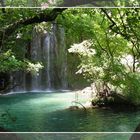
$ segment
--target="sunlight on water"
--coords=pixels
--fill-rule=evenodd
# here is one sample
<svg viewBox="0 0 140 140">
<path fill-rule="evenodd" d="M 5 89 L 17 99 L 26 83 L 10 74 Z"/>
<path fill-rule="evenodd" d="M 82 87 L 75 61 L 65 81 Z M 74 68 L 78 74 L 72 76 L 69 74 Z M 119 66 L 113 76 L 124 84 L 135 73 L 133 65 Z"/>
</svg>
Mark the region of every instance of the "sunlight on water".
<svg viewBox="0 0 140 140">
<path fill-rule="evenodd" d="M 121 131 L 134 131 L 136 127 L 140 121 L 140 111 L 134 112 L 128 111 L 122 112 L 118 112 L 113 110 L 93 109 L 89 109 L 85 112 L 83 109 L 70 111 L 72 110 L 67 109 L 73 104 L 71 103 L 75 98 L 75 92 L 59 92 L 47 93 L 43 92 L 39 93 L 35 92 L 31 93 L 12 94 L 5 96 L 0 96 L 0 126 L 5 128 L 11 131 L 26 131 L 49 132 L 60 132 L 58 131 L 67 132 L 85 132 L 83 131 L 92 132 L 99 132 L 112 131 L 116 132 Z M 81 100 L 82 98 L 82 104 L 84 101 L 84 97 L 82 94 Z M 1 115 L 6 114 L 7 115 Z"/>
</svg>

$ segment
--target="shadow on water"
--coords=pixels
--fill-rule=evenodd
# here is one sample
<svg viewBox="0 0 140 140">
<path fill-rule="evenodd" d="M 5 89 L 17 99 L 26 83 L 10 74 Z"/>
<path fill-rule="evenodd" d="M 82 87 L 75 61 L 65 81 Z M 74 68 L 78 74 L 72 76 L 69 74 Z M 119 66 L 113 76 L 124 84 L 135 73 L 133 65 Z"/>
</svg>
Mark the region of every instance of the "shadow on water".
<svg viewBox="0 0 140 140">
<path fill-rule="evenodd" d="M 134 111 L 126 109 L 122 111 L 114 109 L 87 109 L 87 112 L 83 109 L 79 110 L 71 110 L 67 109 L 71 104 L 71 99 L 73 98 L 73 94 L 58 94 L 60 93 L 52 94 L 53 93 L 43 94 L 37 94 L 25 94 L 21 96 L 21 94 L 4 96 L 0 98 L 0 126 L 10 131 L 17 132 L 86 132 L 128 132 L 132 131 L 133 132 L 140 121 L 140 111 Z M 1 117 L 5 110 L 5 109 L 9 109 L 8 114 L 3 117 Z"/>
<path fill-rule="evenodd" d="M 138 117 L 140 112 L 137 109 L 137 111 L 130 108 L 130 109 L 123 111 L 125 110 L 113 109 L 91 109 L 91 108 L 86 111 L 84 109 L 76 110 L 72 110 L 72 111 L 68 109 L 62 110 L 58 110 L 50 114 L 50 118 L 54 120 L 53 121 L 51 125 L 52 127 L 51 131 L 53 131 L 72 132 L 78 131 L 79 132 L 86 132 L 84 131 L 91 132 L 105 132 L 109 131 L 114 132 L 120 132 L 118 131 L 127 132 L 134 131 L 136 126 L 137 126 L 137 123 L 140 122 L 140 118 Z M 135 120 L 132 119 L 135 117 L 137 116 L 137 119 Z"/>
</svg>

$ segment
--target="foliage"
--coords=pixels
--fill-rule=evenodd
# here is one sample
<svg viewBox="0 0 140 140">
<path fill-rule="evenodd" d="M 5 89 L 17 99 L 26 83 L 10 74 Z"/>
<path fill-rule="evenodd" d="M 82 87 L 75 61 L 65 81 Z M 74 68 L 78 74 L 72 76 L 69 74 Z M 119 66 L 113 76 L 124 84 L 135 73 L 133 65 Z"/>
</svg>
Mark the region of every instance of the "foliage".
<svg viewBox="0 0 140 140">
<path fill-rule="evenodd" d="M 139 87 L 140 83 L 140 74 L 138 73 L 128 73 L 126 77 L 125 76 L 125 81 L 124 85 L 123 92 L 131 102 L 137 105 L 139 105 L 140 103 L 140 99 L 139 101 L 140 97 L 140 85 Z"/>
<path fill-rule="evenodd" d="M 139 32 L 140 34 L 139 25 L 139 10 L 131 9 L 132 10 L 121 9 L 123 10 L 118 9 L 100 10 L 90 10 L 85 13 L 81 12 L 83 11 L 79 9 L 76 11 L 69 11 L 69 15 L 71 13 L 71 21 L 69 21 L 69 25 L 73 22 L 76 24 L 72 28 L 67 30 L 72 34 L 79 37 L 82 33 L 81 28 L 83 31 L 85 36 L 81 40 L 82 43 L 78 43 L 70 46 L 72 47 L 67 50 L 71 53 L 77 54 L 81 61 L 78 67 L 79 69 L 76 73 L 81 74 L 92 83 L 92 81 L 96 83 L 100 81 L 102 84 L 100 85 L 108 85 L 111 90 L 117 90 L 117 92 L 120 92 L 126 96 L 132 103 L 140 104 L 140 89 L 138 86 L 140 81 L 138 77 L 140 76 L 139 69 L 140 62 L 139 61 Z M 82 27 L 78 27 L 78 32 L 76 29 L 77 25 Z M 82 16 L 86 16 L 81 19 L 77 17 L 82 17 Z M 78 20 L 82 22 L 81 26 Z M 135 22 L 135 26 L 133 26 L 134 20 Z M 91 15 L 92 12 L 95 15 Z M 110 26 L 110 22 L 112 23 Z"/>
<path fill-rule="evenodd" d="M 140 10 L 132 8 L 128 9 L 110 8 L 112 9 L 84 9 L 79 8 L 75 9 L 67 9 L 62 13 L 58 15 L 54 22 L 57 23 L 64 28 L 65 32 L 66 42 L 67 48 L 70 53 L 67 57 L 71 59 L 72 57 L 76 58 L 74 63 L 79 64 L 77 74 L 82 74 L 85 79 L 91 82 L 99 82 L 103 84 L 107 84 L 111 89 L 115 89 L 134 101 L 138 104 L 139 102 L 139 96 L 140 90 L 138 86 L 140 79 L 139 81 L 140 51 L 140 26 L 139 22 L 140 16 Z M 22 24 L 7 38 L 1 39 L 2 44 L 1 49 L 4 52 L 1 52 L 1 71 L 13 71 L 24 68 L 28 71 L 38 71 L 38 69 L 43 67 L 39 64 L 33 64 L 29 59 L 25 58 L 26 48 L 31 41 L 32 37 L 31 35 L 34 28 L 41 32 L 45 32 L 51 29 L 51 22 L 47 23 L 42 21 L 42 23 L 29 24 L 26 26 Z M 1 33 L 5 34 L 4 33 L 5 29 L 6 29 L 15 23 L 29 19 L 35 16 L 40 16 L 48 14 L 53 9 L 45 9 L 45 10 L 34 8 L 36 9 L 25 9 L 27 10 L 19 9 L 6 9 L 6 13 L 1 12 L 0 19 Z M 5 55 L 9 55 L 5 65 L 4 59 Z M 69 63 L 72 60 L 68 60 Z"/>
<path fill-rule="evenodd" d="M 13 70 L 11 71 L 15 71 L 19 69 L 22 69 L 21 65 L 22 67 L 22 62 L 17 60 L 13 54 L 9 49 L 7 52 L 3 53 L 0 54 L 0 65 L 1 63 L 0 67 L 0 71 L 3 72 L 7 72 Z"/>
<path fill-rule="evenodd" d="M 43 68 L 41 64 L 39 62 L 35 64 L 32 63 L 27 60 L 21 61 L 16 58 L 11 50 L 7 50 L 9 51 L 0 54 L 0 65 L 1 63 L 0 68 L 0 72 L 7 72 L 7 73 L 9 72 L 21 70 L 26 70 L 27 72 L 36 73 L 40 70 L 39 69 Z"/>
<path fill-rule="evenodd" d="M 10 36 L 7 35 L 9 34 L 5 34 L 5 30 L 8 28 L 12 30 L 12 27 L 15 23 L 15 25 L 19 22 L 30 19 L 35 16 L 37 17 L 38 15 L 43 13 L 44 15 L 49 13 L 52 9 L 45 10 L 37 9 L 26 9 L 24 12 L 24 9 L 18 9 L 18 8 L 14 10 L 12 9 L 8 9 L 7 7 L 6 12 L 7 13 L 1 13 L 0 20 L 0 25 L 1 27 L 0 32 L 1 38 L 0 43 L 1 41 L 0 51 L 1 49 L 0 58 L 1 63 L 0 68 L 1 68 L 0 71 L 3 72 L 10 72 L 20 70 L 26 70 L 27 72 L 31 71 L 33 73 L 38 72 L 39 69 L 43 68 L 41 63 L 37 62 L 35 63 L 31 62 L 30 57 L 28 56 L 30 52 L 29 51 L 32 38 L 33 30 L 34 29 L 41 32 L 44 32 L 49 29 L 51 25 L 50 23 L 46 24 L 46 22 L 42 22 L 41 24 L 36 24 L 38 23 L 33 24 L 27 23 L 30 25 L 26 26 L 23 24 L 20 25 L 22 26 L 16 28 Z"/>
<path fill-rule="evenodd" d="M 30 73 L 35 74 L 39 72 L 39 70 L 43 68 L 43 66 L 41 65 L 42 64 L 38 62 L 36 63 L 35 64 L 28 61 L 25 61 L 25 66 L 27 70 L 27 72 L 32 72 Z"/>
</svg>

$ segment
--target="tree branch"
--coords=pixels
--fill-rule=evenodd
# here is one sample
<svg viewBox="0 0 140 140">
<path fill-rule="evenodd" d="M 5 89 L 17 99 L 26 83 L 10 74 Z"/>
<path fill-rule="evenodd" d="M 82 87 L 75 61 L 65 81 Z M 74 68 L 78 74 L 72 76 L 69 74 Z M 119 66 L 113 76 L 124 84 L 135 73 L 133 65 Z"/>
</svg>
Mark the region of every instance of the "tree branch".
<svg viewBox="0 0 140 140">
<path fill-rule="evenodd" d="M 128 38 L 128 35 L 121 31 L 120 30 L 120 29 L 117 25 L 115 21 L 110 17 L 112 16 L 109 16 L 109 15 L 105 9 L 101 8 L 101 10 L 106 16 L 112 24 L 109 26 L 110 29 L 116 33 L 119 34 L 125 38 Z M 113 27 L 116 27 L 117 29 L 116 31 Z"/>
<path fill-rule="evenodd" d="M 59 14 L 60 14 L 65 10 L 67 9 L 65 8 L 56 8 L 51 11 L 47 13 L 43 12 L 37 14 L 33 17 L 28 17 L 30 18 L 20 20 L 11 24 L 5 28 L 1 29 L 0 34 L 0 40 L 2 40 L 2 38 L 6 39 L 17 29 L 21 27 L 37 23 L 46 22 L 50 22 L 55 20 Z M 0 42 L 0 47 L 2 44 L 2 42 Z M 2 36 L 4 35 L 4 37 Z M 3 33 L 4 31 L 4 34 Z"/>
</svg>

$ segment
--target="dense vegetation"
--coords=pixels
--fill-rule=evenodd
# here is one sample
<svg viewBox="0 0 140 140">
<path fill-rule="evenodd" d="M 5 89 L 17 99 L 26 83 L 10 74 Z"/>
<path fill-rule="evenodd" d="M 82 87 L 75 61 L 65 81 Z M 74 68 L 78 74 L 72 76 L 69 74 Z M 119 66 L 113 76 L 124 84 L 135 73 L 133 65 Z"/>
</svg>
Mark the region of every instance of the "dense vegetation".
<svg viewBox="0 0 140 140">
<path fill-rule="evenodd" d="M 51 11 L 51 10 L 40 11 L 40 9 L 32 10 L 34 9 L 29 9 L 25 12 L 24 13 L 24 9 L 19 9 L 15 10 L 11 9 L 7 9 L 6 13 L 2 14 L 1 17 L 1 25 L 0 36 L 1 40 L 0 41 L 1 57 L 0 61 L 1 61 L 0 71 L 3 72 L 14 71 L 20 69 L 26 69 L 29 71 L 37 71 L 42 67 L 41 64 L 37 63 L 38 64 L 34 64 L 28 61 L 28 55 L 26 51 L 30 48 L 28 48 L 29 46 L 30 41 L 32 38 L 32 36 L 30 35 L 33 29 L 34 25 L 31 25 L 35 23 L 40 23 L 44 21 L 52 21 L 56 18 L 57 14 L 63 10 L 59 9 L 55 9 Z M 26 58 L 25 60 L 25 55 L 27 55 Z M 11 12 L 12 10 L 12 14 Z M 17 44 L 18 42 L 18 46 Z"/>
<path fill-rule="evenodd" d="M 84 14 L 80 10 L 76 10 L 74 14 L 71 15 L 71 11 L 67 13 L 68 19 L 64 20 L 67 21 L 66 25 L 71 27 L 68 31 L 70 32 L 69 35 L 71 34 L 76 37 L 80 37 L 82 43 L 73 44 L 69 50 L 69 52 L 78 55 L 81 61 L 79 68 L 80 69 L 76 72 L 81 74 L 92 83 L 92 82 L 96 83 L 96 86 L 99 87 L 99 91 L 102 89 L 107 88 L 123 94 L 132 102 L 136 104 L 140 103 L 139 98 L 140 100 L 140 92 L 139 83 L 140 85 L 139 56 L 140 51 L 139 40 L 140 39 L 139 32 L 140 32 L 139 28 L 140 24 L 139 23 L 140 13 L 139 9 L 113 9 L 105 10 L 107 9 L 93 10 L 90 9 L 89 11 L 84 11 Z M 71 16 L 71 20 L 69 20 L 69 16 Z M 71 25 L 74 23 L 74 26 Z"/>
<path fill-rule="evenodd" d="M 65 26 L 69 29 L 67 34 L 69 37 L 72 33 L 71 43 L 74 37 L 74 43 L 69 50 L 69 52 L 79 56 L 81 61 L 77 73 L 83 74 L 84 77 L 92 83 L 96 83 L 96 86 L 99 91 L 98 92 L 102 89 L 107 88 L 120 93 L 124 94 L 129 100 L 135 104 L 140 104 L 140 90 L 139 86 L 140 82 L 140 71 L 139 67 L 140 65 L 139 60 L 140 52 L 139 43 L 140 35 L 139 37 L 140 27 L 139 21 L 140 17 L 140 13 L 139 9 L 105 9 L 95 10 L 91 9 L 87 10 L 81 10 L 67 10 L 65 16 Z M 77 37 L 80 41 L 76 42 Z"/>
<path fill-rule="evenodd" d="M 87 81 L 91 83 L 95 83 L 99 90 L 103 90 L 105 86 L 110 90 L 112 90 L 121 93 L 127 97 L 129 101 L 136 104 L 140 104 L 140 67 L 140 41 L 139 43 L 140 35 L 140 10 L 131 8 L 132 9 L 121 9 L 117 8 L 115 9 L 50 9 L 46 10 L 36 9 L 6 9 L 4 14 L 1 10 L 0 20 L 0 24 L 1 28 L 0 33 L 0 47 L 1 51 L 0 58 L 0 72 L 5 73 L 22 69 L 24 69 L 27 71 L 37 71 L 43 66 L 39 63 L 35 63 L 30 60 L 28 56 L 28 50 L 29 44 L 32 38 L 30 34 L 31 34 L 34 27 L 43 30 L 49 27 L 50 23 L 54 20 L 65 28 L 65 32 L 67 40 L 67 48 L 70 53 L 68 56 L 68 63 L 77 58 L 77 62 L 71 62 L 79 65 L 76 74 L 82 74 Z M 26 56 L 22 54 L 26 54 Z"/>
</svg>

